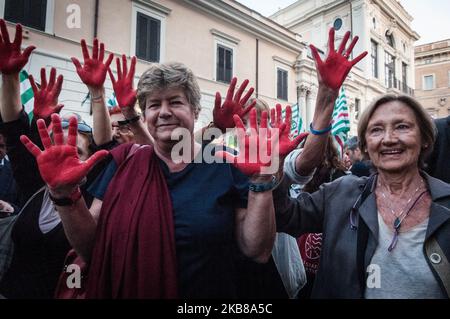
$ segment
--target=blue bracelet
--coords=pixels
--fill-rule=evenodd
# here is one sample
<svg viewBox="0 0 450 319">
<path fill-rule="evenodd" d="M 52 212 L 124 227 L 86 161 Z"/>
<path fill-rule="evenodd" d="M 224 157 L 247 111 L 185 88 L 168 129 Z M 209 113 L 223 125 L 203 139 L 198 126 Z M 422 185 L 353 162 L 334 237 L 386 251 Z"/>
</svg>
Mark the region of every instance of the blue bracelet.
<svg viewBox="0 0 450 319">
<path fill-rule="evenodd" d="M 332 129 L 332 125 L 331 125 L 326 128 L 322 130 L 315 130 L 312 125 L 312 122 L 310 125 L 310 132 L 314 135 L 322 135 L 327 133 L 331 131 Z"/>
<path fill-rule="evenodd" d="M 277 184 L 277 180 L 275 176 L 272 176 L 272 178 L 271 182 L 267 183 L 257 183 L 259 184 L 254 183 L 250 183 L 249 186 L 249 190 L 255 192 L 265 192 L 273 189 Z"/>
</svg>

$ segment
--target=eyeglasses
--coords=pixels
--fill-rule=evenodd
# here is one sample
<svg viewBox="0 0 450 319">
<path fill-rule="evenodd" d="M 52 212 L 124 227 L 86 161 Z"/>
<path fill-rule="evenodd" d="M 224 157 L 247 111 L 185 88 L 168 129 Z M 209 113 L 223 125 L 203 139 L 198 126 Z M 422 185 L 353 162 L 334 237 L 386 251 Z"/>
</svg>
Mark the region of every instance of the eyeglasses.
<svg viewBox="0 0 450 319">
<path fill-rule="evenodd" d="M 77 124 L 78 130 L 79 132 L 86 133 L 92 133 L 92 129 L 90 126 L 85 123 L 81 123 L 83 122 Z M 69 127 L 69 121 L 63 119 L 61 123 L 62 129 L 65 129 Z"/>
</svg>

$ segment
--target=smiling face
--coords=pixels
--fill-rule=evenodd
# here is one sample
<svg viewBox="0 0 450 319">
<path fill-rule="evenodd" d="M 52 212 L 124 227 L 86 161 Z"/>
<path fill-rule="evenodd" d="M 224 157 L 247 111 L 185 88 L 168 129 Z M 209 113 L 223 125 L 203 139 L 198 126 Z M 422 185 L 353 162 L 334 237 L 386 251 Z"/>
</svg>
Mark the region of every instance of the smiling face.
<svg viewBox="0 0 450 319">
<path fill-rule="evenodd" d="M 157 144 L 174 145 L 177 141 L 171 140 L 171 135 L 174 130 L 178 128 L 186 128 L 192 135 L 194 129 L 195 115 L 192 107 L 189 103 L 182 88 L 168 88 L 170 89 L 160 90 L 149 95 L 146 100 L 145 119 L 149 131 Z"/>
<path fill-rule="evenodd" d="M 391 101 L 379 106 L 369 120 L 365 136 L 368 154 L 374 165 L 380 172 L 393 173 L 398 173 L 412 169 L 417 169 L 419 164 L 419 156 L 421 152 L 422 142 L 421 133 L 414 111 L 404 103 L 399 101 Z"/>
</svg>

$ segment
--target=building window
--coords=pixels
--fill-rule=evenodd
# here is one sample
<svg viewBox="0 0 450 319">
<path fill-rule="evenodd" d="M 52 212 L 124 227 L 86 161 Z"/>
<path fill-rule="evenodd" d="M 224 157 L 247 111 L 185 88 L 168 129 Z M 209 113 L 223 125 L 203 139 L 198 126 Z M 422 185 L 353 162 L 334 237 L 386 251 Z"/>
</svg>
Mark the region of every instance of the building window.
<svg viewBox="0 0 450 319">
<path fill-rule="evenodd" d="M 426 90 L 430 90 L 434 89 L 434 75 L 427 75 L 423 77 L 423 89 Z"/>
<path fill-rule="evenodd" d="M 372 22 L 372 26 L 375 31 L 376 29 L 376 19 L 377 18 L 373 17 Z"/>
<path fill-rule="evenodd" d="M 372 71 L 372 75 L 374 78 L 378 78 L 378 45 L 376 41 L 371 40 L 371 57 Z"/>
<path fill-rule="evenodd" d="M 432 62 L 432 58 L 426 58 L 425 60 L 425 64 L 431 64 Z"/>
<path fill-rule="evenodd" d="M 277 69 L 277 98 L 283 100 L 288 100 L 288 71 L 278 68 Z"/>
<path fill-rule="evenodd" d="M 387 52 L 385 52 L 385 84 L 387 88 L 392 88 L 396 87 L 395 70 L 395 59 L 392 55 Z"/>
<path fill-rule="evenodd" d="M 39 30 L 45 31 L 46 27 L 47 4 L 47 0 L 5 0 L 4 15 L 4 19 L 16 23 L 20 23 L 25 26 Z"/>
<path fill-rule="evenodd" d="M 340 30 L 343 24 L 343 22 L 341 18 L 337 18 L 334 22 L 333 26 L 336 31 Z"/>
<path fill-rule="evenodd" d="M 394 38 L 391 31 L 387 30 L 385 35 L 387 44 L 392 47 L 395 48 L 395 45 Z"/>
<path fill-rule="evenodd" d="M 232 78 L 233 72 L 233 49 L 224 46 L 220 44 L 217 45 L 216 70 L 216 80 L 221 82 L 230 83 Z"/>
<path fill-rule="evenodd" d="M 136 29 L 136 56 L 140 59 L 145 60 L 151 62 L 160 62 L 160 46 L 161 40 L 160 36 L 161 32 L 161 21 L 152 17 L 146 15 L 140 12 L 137 12 Z"/>
</svg>

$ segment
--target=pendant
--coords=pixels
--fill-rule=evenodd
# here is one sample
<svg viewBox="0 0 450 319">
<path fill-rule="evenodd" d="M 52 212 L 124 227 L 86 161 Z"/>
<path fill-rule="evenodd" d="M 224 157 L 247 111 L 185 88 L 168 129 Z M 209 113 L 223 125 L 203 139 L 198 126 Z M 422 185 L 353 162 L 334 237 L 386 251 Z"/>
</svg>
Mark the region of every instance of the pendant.
<svg viewBox="0 0 450 319">
<path fill-rule="evenodd" d="M 396 229 L 391 243 L 389 247 L 388 246 L 388 251 L 391 252 L 392 252 L 392 251 L 395 247 L 397 243 L 399 234 L 397 230 Z"/>
<path fill-rule="evenodd" d="M 394 222 L 394 226 L 393 224 L 395 230 L 398 230 L 400 228 L 401 224 L 401 220 L 397 217 Z"/>
</svg>

